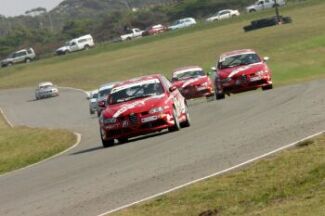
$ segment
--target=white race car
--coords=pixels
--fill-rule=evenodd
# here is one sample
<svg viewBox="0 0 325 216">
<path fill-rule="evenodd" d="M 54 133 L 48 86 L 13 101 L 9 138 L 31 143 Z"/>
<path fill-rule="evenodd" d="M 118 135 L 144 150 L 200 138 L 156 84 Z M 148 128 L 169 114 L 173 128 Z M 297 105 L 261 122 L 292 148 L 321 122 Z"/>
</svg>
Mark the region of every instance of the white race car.
<svg viewBox="0 0 325 216">
<path fill-rule="evenodd" d="M 57 87 L 50 82 L 40 82 L 36 90 L 35 91 L 35 96 L 36 100 L 38 100 L 44 98 L 59 96 L 59 91 Z"/>
<path fill-rule="evenodd" d="M 89 98 L 89 110 L 90 114 L 94 114 L 97 110 L 97 105 L 98 93 L 99 95 L 98 90 L 94 90 L 90 92 L 89 95 L 88 100 Z"/>
</svg>

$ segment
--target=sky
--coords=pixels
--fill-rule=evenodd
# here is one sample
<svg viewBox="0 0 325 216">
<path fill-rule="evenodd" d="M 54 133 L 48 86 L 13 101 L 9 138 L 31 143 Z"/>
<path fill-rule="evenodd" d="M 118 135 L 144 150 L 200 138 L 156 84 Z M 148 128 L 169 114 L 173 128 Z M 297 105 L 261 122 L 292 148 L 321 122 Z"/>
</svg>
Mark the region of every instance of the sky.
<svg viewBox="0 0 325 216">
<path fill-rule="evenodd" d="M 9 16 L 14 16 L 21 15 L 25 14 L 25 11 L 35 8 L 39 7 L 43 7 L 47 9 L 48 11 L 52 9 L 64 0 L 0 0 L 0 14 L 8 17 Z"/>
</svg>

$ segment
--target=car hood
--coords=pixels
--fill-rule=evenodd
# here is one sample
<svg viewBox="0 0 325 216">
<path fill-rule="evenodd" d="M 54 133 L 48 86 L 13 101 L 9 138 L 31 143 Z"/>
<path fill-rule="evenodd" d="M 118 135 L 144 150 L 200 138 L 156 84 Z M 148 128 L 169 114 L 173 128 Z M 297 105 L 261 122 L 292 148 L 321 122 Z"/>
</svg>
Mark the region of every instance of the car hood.
<svg viewBox="0 0 325 216">
<path fill-rule="evenodd" d="M 218 70 L 218 75 L 222 78 L 232 77 L 241 76 L 241 75 L 255 73 L 259 71 L 264 70 L 266 69 L 266 65 L 263 63 L 258 63 L 254 64 L 230 68 L 227 68 Z"/>
<path fill-rule="evenodd" d="M 10 61 L 14 59 L 12 58 L 6 58 L 2 60 L 1 63 L 11 62 Z"/>
<path fill-rule="evenodd" d="M 48 91 L 58 89 L 55 87 L 47 87 L 49 88 L 45 88 L 39 89 L 39 92 L 47 92 Z"/>
<path fill-rule="evenodd" d="M 165 105 L 165 101 L 167 100 L 166 95 L 162 94 L 163 95 L 149 97 L 145 98 L 117 104 L 112 105 L 108 105 L 103 114 L 104 117 L 109 118 L 113 118 L 111 117 L 117 118 L 121 116 L 125 116 L 129 115 L 133 113 L 138 113 L 147 112 L 151 110 L 153 108 L 163 106 Z"/>
<path fill-rule="evenodd" d="M 55 51 L 65 51 L 69 49 L 69 47 L 68 46 L 64 46 L 59 48 Z"/>
<path fill-rule="evenodd" d="M 195 86 L 200 85 L 204 83 L 209 81 L 209 80 L 208 76 L 199 76 L 201 77 L 194 78 L 183 80 L 176 81 L 171 84 L 179 89 L 184 88 L 188 86 Z"/>
</svg>

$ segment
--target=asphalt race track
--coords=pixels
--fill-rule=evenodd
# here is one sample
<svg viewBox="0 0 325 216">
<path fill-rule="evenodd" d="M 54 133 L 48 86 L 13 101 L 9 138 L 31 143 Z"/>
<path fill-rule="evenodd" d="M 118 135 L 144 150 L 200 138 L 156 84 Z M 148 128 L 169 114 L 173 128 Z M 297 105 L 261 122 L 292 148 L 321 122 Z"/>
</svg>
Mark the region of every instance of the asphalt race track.
<svg viewBox="0 0 325 216">
<path fill-rule="evenodd" d="M 139 139 L 132 140 L 128 143 L 105 149 L 101 147 L 98 130 L 97 117 L 89 115 L 88 104 L 84 94 L 78 91 L 62 89 L 59 97 L 37 101 L 33 101 L 34 89 L 21 89 L 0 91 L 0 104 L 8 118 L 15 125 L 26 125 L 35 127 L 66 128 L 82 134 L 82 140 L 79 146 L 61 156 L 32 167 L 8 174 L 0 177 L 0 215 L 18 216 L 23 215 L 39 216 L 52 215 L 84 216 L 96 215 L 199 178 L 235 165 L 317 132 L 324 130 L 325 126 L 325 79 L 308 83 L 276 88 L 266 92 L 259 90 L 229 97 L 221 101 L 206 102 L 205 100 L 191 102 L 190 110 L 192 121 L 192 126 L 175 133 L 162 133 Z"/>
</svg>

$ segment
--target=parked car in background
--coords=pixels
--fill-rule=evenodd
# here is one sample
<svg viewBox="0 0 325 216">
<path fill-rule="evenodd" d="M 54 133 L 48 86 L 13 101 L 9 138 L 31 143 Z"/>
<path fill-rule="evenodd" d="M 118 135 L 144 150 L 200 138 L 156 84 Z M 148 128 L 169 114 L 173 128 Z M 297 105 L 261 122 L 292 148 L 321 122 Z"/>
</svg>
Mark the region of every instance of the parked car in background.
<svg viewBox="0 0 325 216">
<path fill-rule="evenodd" d="M 270 8 L 274 8 L 276 5 L 280 6 L 284 6 L 286 4 L 285 0 L 277 0 L 276 2 L 273 0 L 259 0 L 254 3 L 254 4 L 247 7 L 246 6 L 246 11 L 249 12 L 254 12 Z"/>
<path fill-rule="evenodd" d="M 142 36 L 156 35 L 160 33 L 164 32 L 168 30 L 168 27 L 164 25 L 160 24 L 156 24 L 158 25 L 154 25 L 147 28 L 142 34 Z"/>
<path fill-rule="evenodd" d="M 224 99 L 226 94 L 237 93 L 248 90 L 252 90 L 256 89 L 260 87 L 264 90 L 268 90 L 273 88 L 272 79 L 272 75 L 271 71 L 265 62 L 270 58 L 264 57 L 263 59 L 258 56 L 254 50 L 248 49 L 243 50 L 237 50 L 225 53 L 221 55 L 217 64 L 217 68 L 213 68 L 215 71 L 215 87 L 216 99 Z"/>
<path fill-rule="evenodd" d="M 42 99 L 45 98 L 59 96 L 59 91 L 57 87 L 51 82 L 40 82 L 38 86 L 35 91 L 35 96 L 36 100 Z"/>
<path fill-rule="evenodd" d="M 213 85 L 211 79 L 207 76 L 202 68 L 198 66 L 191 66 L 189 67 L 185 67 L 176 69 L 173 73 L 172 81 L 172 85 L 179 89 L 179 90 L 183 96 L 187 99 L 191 99 L 205 96 L 209 97 L 213 95 Z"/>
<path fill-rule="evenodd" d="M 122 41 L 127 40 L 136 39 L 134 38 L 142 37 L 143 31 L 138 28 L 134 28 L 130 29 L 130 30 L 126 32 L 126 34 L 120 36 L 120 37 Z"/>
<path fill-rule="evenodd" d="M 56 52 L 57 55 L 63 55 L 68 53 L 82 50 L 86 50 L 95 46 L 95 44 L 93 38 L 90 34 L 88 34 L 71 40 L 68 42 L 66 42 L 64 46 L 57 49 Z"/>
<path fill-rule="evenodd" d="M 94 90 L 92 91 L 91 91 L 88 98 L 89 100 L 89 110 L 90 114 L 94 114 L 97 110 L 97 104 L 98 94 L 98 90 Z"/>
<path fill-rule="evenodd" d="M 23 49 L 10 54 L 7 58 L 1 61 L 1 67 L 5 67 L 15 65 L 13 64 L 24 63 L 29 63 L 34 60 L 35 60 L 36 56 L 35 52 L 34 52 L 33 48 L 29 48 L 27 49 Z"/>
<path fill-rule="evenodd" d="M 107 98 L 110 93 L 113 86 L 117 84 L 117 82 L 112 82 L 105 84 L 101 85 L 99 89 L 98 90 L 97 107 L 97 116 L 100 116 L 102 111 L 104 108 L 106 104 Z"/>
<path fill-rule="evenodd" d="M 170 131 L 178 131 L 182 127 L 190 127 L 190 119 L 185 99 L 175 87 L 171 86 L 171 83 L 163 75 L 150 75 L 148 76 L 140 77 L 129 80 L 116 85 L 112 90 L 108 98 L 106 109 L 103 111 L 99 119 L 101 140 L 104 147 L 108 147 L 114 145 L 114 140 L 117 139 L 120 143 L 127 142 L 129 138 L 138 136 L 167 129 Z"/>
<path fill-rule="evenodd" d="M 176 21 L 173 24 L 167 28 L 170 30 L 174 30 L 183 28 L 191 26 L 196 24 L 197 23 L 195 19 L 190 17 L 186 18 L 180 19 Z"/>
<path fill-rule="evenodd" d="M 210 22 L 224 20 L 222 19 L 226 19 L 238 16 L 240 15 L 240 12 L 238 10 L 226 9 L 227 10 L 222 10 L 218 12 L 212 16 L 206 19 L 206 21 Z"/>
</svg>

